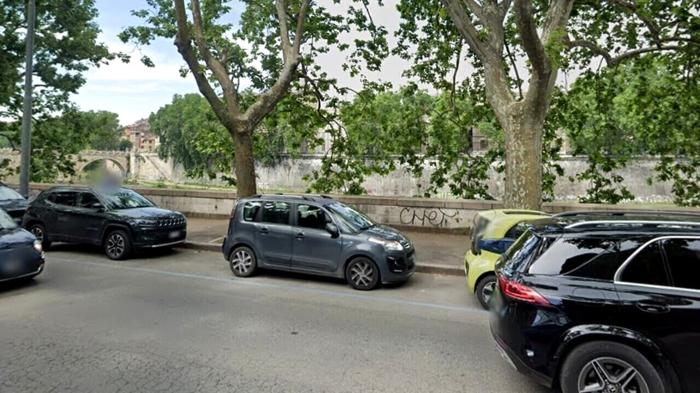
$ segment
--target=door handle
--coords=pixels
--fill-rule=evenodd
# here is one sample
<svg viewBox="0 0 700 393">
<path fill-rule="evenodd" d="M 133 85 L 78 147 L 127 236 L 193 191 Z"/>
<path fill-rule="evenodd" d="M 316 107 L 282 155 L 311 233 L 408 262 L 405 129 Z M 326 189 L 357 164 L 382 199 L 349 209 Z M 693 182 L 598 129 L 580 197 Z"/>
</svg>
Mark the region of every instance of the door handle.
<svg viewBox="0 0 700 393">
<path fill-rule="evenodd" d="M 303 232 L 298 232 L 296 235 L 296 239 L 303 240 L 305 236 Z"/>
<path fill-rule="evenodd" d="M 636 307 L 642 311 L 650 313 L 660 314 L 662 313 L 666 313 L 670 311 L 670 307 L 665 304 L 655 303 L 641 302 L 636 303 Z"/>
<path fill-rule="evenodd" d="M 269 233 L 269 231 L 267 227 L 261 227 L 260 229 L 259 227 L 259 232 L 263 234 L 265 234 Z"/>
</svg>

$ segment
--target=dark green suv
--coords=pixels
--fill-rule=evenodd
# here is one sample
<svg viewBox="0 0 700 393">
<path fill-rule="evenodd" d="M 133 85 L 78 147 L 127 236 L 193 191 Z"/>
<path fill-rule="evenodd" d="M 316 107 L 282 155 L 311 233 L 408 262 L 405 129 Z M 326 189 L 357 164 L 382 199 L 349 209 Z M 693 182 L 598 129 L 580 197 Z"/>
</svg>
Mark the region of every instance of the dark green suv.
<svg viewBox="0 0 700 393">
<path fill-rule="evenodd" d="M 118 187 L 86 187 L 62 186 L 52 188 L 41 193 L 29 206 L 23 220 L 23 226 L 36 236 L 43 244 L 44 249 L 48 249 L 52 242 L 64 242 L 90 244 L 102 246 L 107 256 L 114 260 L 127 259 L 135 249 L 171 247 L 184 242 L 186 237 L 186 217 L 181 213 L 156 207 L 153 202 L 132 190 Z"/>
</svg>

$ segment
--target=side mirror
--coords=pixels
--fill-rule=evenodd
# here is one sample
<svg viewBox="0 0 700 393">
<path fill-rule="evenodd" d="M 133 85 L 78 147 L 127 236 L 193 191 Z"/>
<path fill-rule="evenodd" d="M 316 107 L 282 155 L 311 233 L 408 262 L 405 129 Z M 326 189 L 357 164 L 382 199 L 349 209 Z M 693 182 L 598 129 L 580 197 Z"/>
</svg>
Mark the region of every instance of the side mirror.
<svg viewBox="0 0 700 393">
<path fill-rule="evenodd" d="M 340 235 L 338 227 L 335 224 L 331 223 L 327 223 L 325 226 L 326 231 L 327 231 L 331 234 L 331 238 L 336 238 Z"/>
<path fill-rule="evenodd" d="M 102 204 L 98 202 L 97 202 L 90 204 L 90 208 L 99 211 L 103 211 L 104 209 Z"/>
</svg>

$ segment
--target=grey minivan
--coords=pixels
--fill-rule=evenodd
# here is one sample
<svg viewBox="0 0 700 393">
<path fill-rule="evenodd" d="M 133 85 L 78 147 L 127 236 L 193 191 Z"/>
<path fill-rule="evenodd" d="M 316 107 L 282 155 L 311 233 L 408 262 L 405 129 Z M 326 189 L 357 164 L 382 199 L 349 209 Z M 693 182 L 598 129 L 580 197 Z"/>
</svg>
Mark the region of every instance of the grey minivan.
<svg viewBox="0 0 700 393">
<path fill-rule="evenodd" d="M 415 271 L 415 249 L 409 239 L 395 229 L 375 224 L 371 219 L 347 205 L 328 197 L 272 195 L 257 195 L 239 200 L 233 210 L 227 235 L 222 249 L 233 273 L 240 277 L 249 277 L 259 268 L 290 271 L 343 278 L 354 288 L 360 290 L 370 290 L 381 284 L 406 282 Z"/>
</svg>

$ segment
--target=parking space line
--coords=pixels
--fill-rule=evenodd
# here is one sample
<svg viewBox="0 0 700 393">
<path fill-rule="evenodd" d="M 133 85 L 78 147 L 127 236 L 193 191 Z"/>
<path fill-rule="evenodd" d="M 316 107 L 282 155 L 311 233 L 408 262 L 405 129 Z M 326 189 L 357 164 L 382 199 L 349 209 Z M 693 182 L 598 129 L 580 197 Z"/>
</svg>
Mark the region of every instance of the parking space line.
<svg viewBox="0 0 700 393">
<path fill-rule="evenodd" d="M 157 274 L 175 277 L 196 279 L 213 281 L 225 283 L 232 283 L 263 288 L 269 288 L 308 293 L 319 294 L 332 297 L 354 299 L 358 300 L 391 303 L 401 305 L 427 308 L 441 310 L 487 315 L 487 311 L 479 309 L 460 306 L 423 302 L 365 294 L 338 292 L 317 288 L 311 288 L 289 285 L 258 282 L 257 281 L 209 276 L 191 273 L 177 272 L 129 266 L 116 265 L 98 262 L 82 261 L 51 257 L 51 262 L 55 261 L 59 262 L 88 265 L 136 272 Z"/>
</svg>

